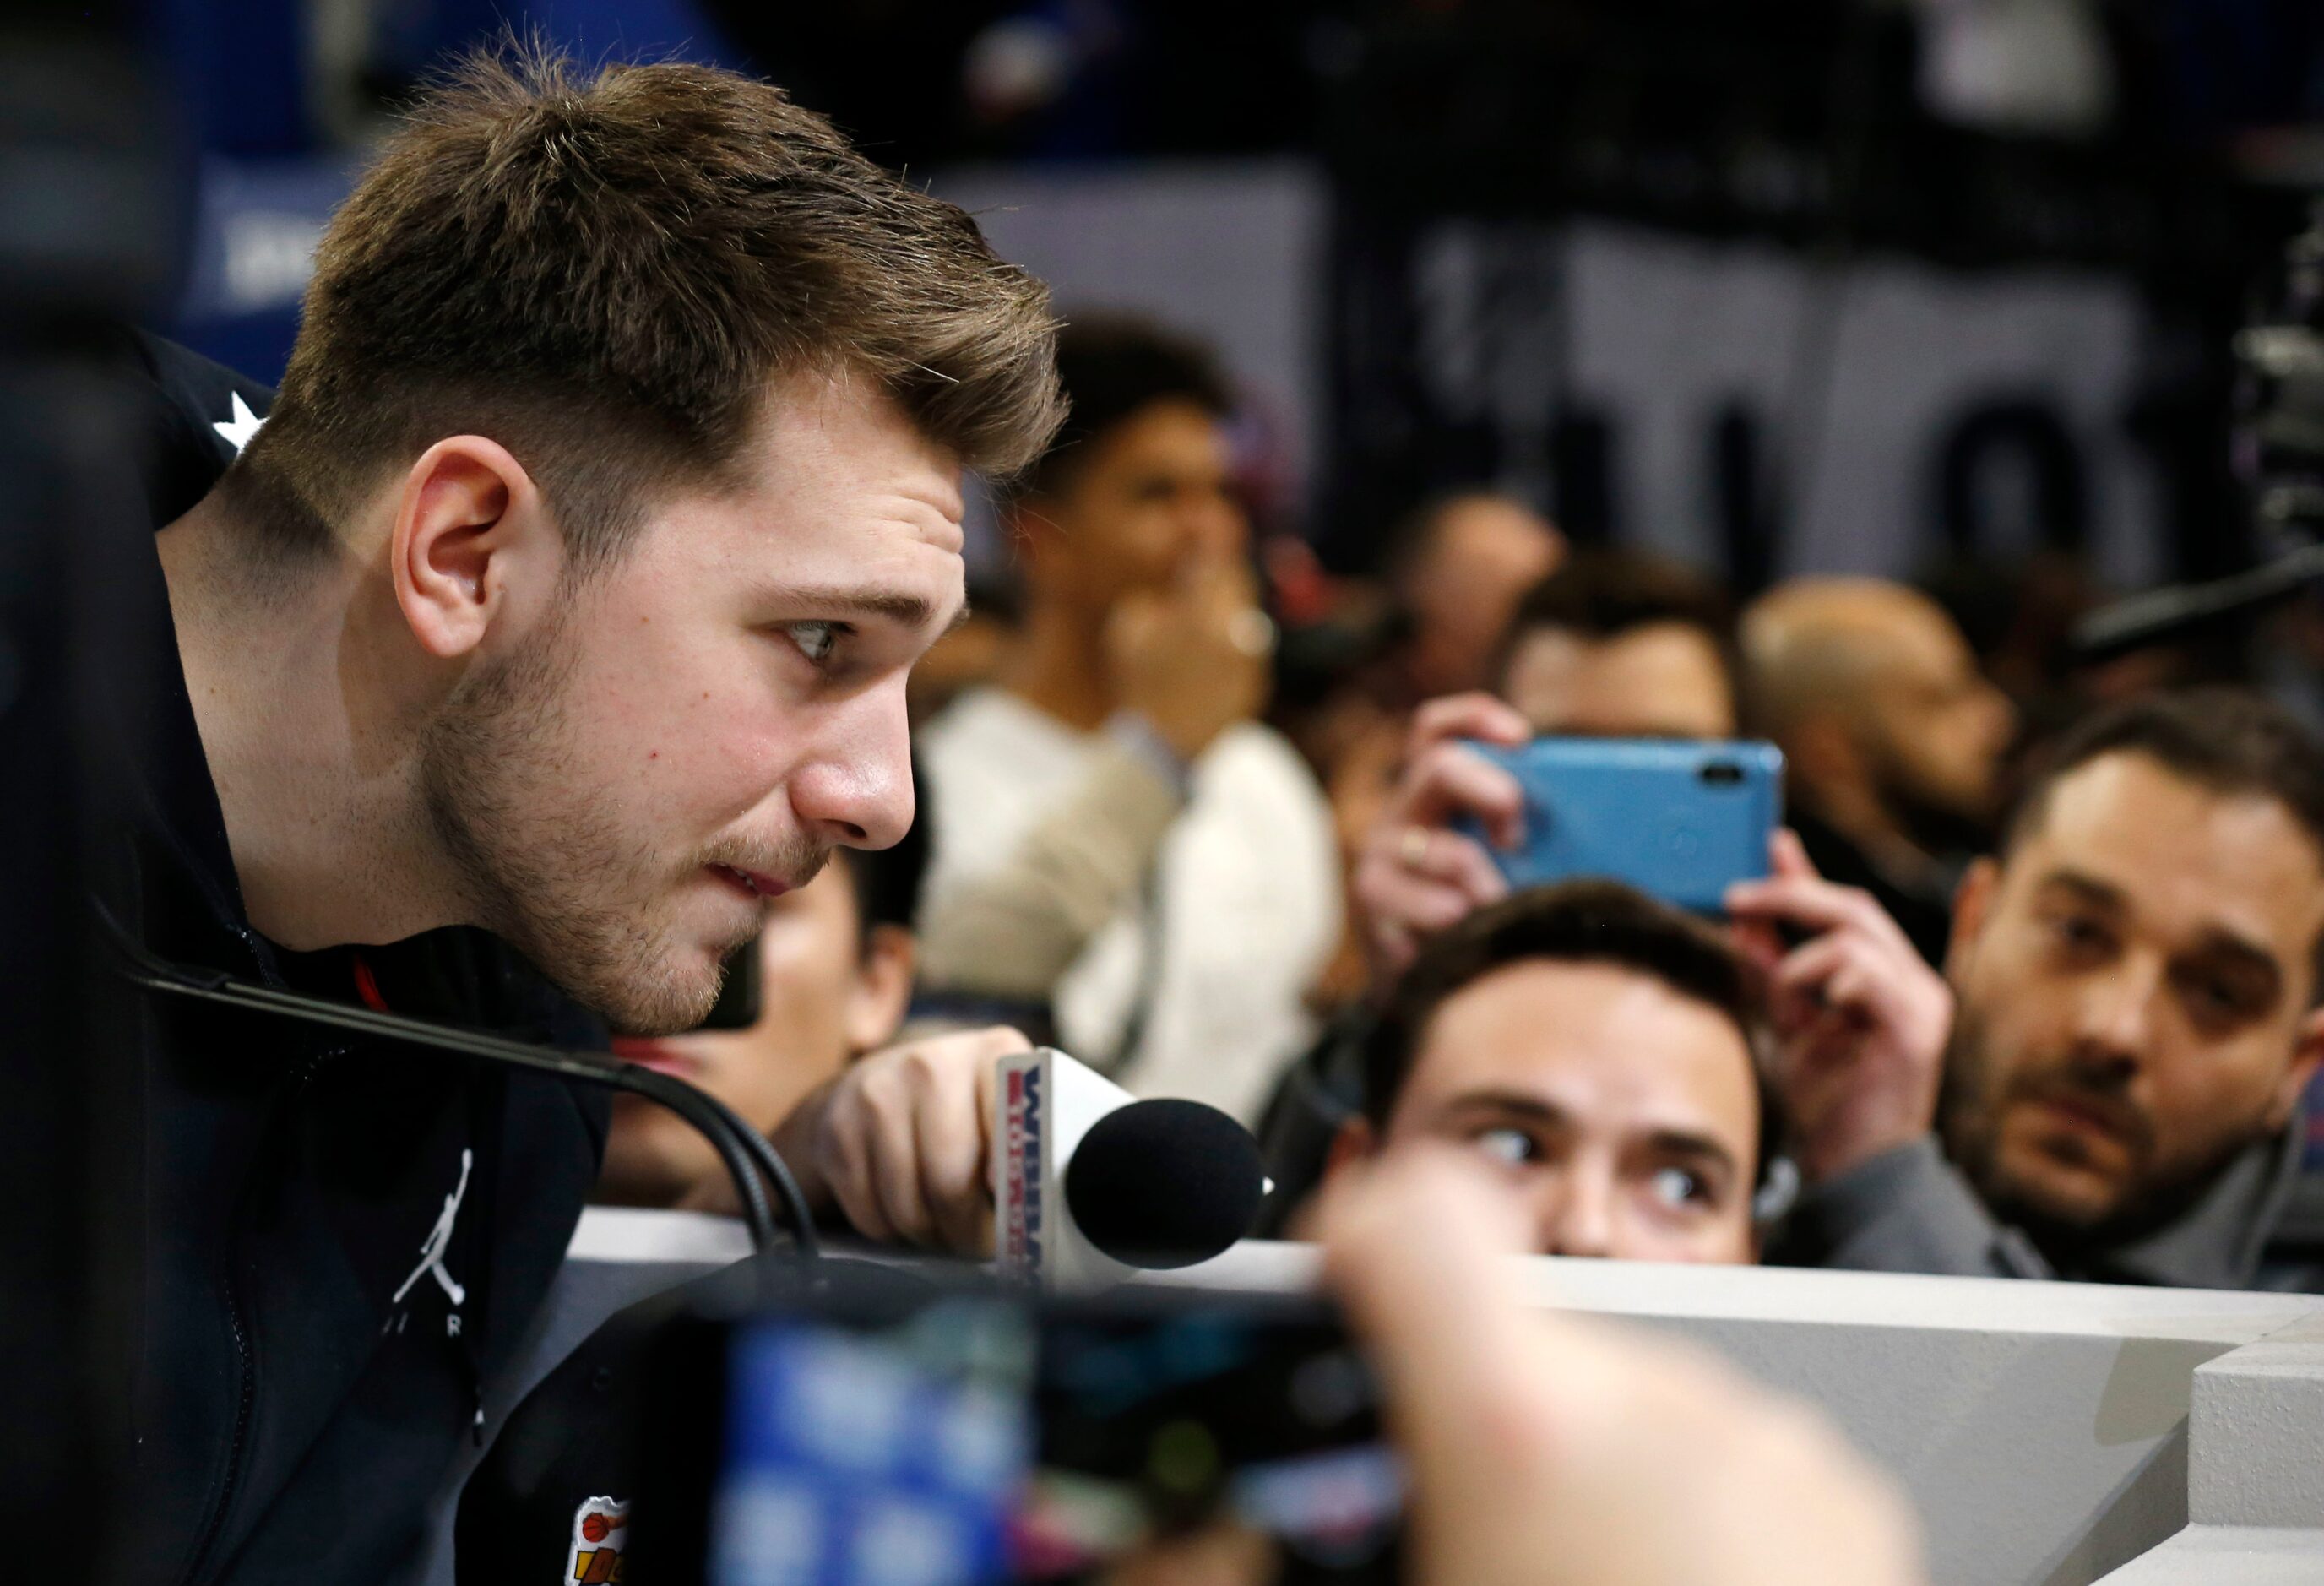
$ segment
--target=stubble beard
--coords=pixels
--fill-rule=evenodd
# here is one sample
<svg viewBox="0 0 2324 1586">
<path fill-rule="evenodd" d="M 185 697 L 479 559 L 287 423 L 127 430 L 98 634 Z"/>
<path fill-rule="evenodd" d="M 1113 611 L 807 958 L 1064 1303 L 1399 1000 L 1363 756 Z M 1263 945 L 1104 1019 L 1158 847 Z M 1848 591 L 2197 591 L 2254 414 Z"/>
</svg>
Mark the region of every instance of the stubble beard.
<svg viewBox="0 0 2324 1586">
<path fill-rule="evenodd" d="M 2083 1249 L 2101 1249 L 2144 1236 L 2184 1213 L 2234 1157 L 2253 1142 L 2249 1138 L 2227 1141 L 2196 1170 L 2162 1178 L 2149 1169 L 2127 1181 L 2110 1204 L 2094 1213 L 2058 1208 L 2015 1180 L 2000 1158 L 2001 1120 L 2013 1087 L 1992 1074 L 1984 1023 L 1962 1000 L 1948 1048 L 1939 1117 L 1947 1154 L 1994 1215 L 2024 1230 L 2040 1248 L 2055 1255 Z"/>
<path fill-rule="evenodd" d="M 1923 786 L 1912 778 L 1892 746 L 1884 746 L 1885 763 L 1878 770 L 1878 798 L 1890 820 L 1917 849 L 1939 861 L 1959 861 L 1962 856 L 1992 853 L 1997 834 L 1997 825 L 1990 805 L 1982 801 L 1973 808 L 1950 794 Z"/>
<path fill-rule="evenodd" d="M 564 687 L 574 646 L 570 622 L 559 617 L 545 633 L 505 659 L 479 664 L 463 680 L 422 739 L 420 770 L 425 805 L 434 836 L 463 879 L 475 921 L 505 939 L 562 990 L 626 1033 L 670 1034 L 699 1024 L 715 1001 L 720 976 L 687 973 L 670 913 L 672 881 L 647 847 L 628 837 L 590 792 L 594 786 L 576 744 Z"/>
<path fill-rule="evenodd" d="M 1938 1115 L 1940 1136 L 1948 1156 L 1988 1207 L 1999 1212 L 2015 1209 L 2016 1198 L 2002 1180 L 1997 1160 L 1999 1123 L 1995 1112 L 1982 1022 L 1964 997 L 1959 1000 L 1944 1057 Z"/>
</svg>

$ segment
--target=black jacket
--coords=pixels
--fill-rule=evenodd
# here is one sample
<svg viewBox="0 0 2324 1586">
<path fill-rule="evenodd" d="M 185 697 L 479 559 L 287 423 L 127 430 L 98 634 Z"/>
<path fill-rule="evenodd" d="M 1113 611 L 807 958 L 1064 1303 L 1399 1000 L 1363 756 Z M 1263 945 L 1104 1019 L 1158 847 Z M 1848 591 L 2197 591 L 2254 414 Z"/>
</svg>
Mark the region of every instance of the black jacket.
<svg viewBox="0 0 2324 1586">
<path fill-rule="evenodd" d="M 463 1445 L 507 1411 L 502 1382 L 562 1256 L 597 1167 L 605 1122 L 599 1094 L 380 1039 L 143 993 L 137 1019 L 143 1089 L 120 1098 L 121 1124 L 142 1136 L 143 1233 L 138 1261 L 133 1556 L 135 1579 L 162 1581 L 392 1582 L 415 1562 L 427 1503 Z M 125 545 L 116 639 L 131 659 L 98 737 L 111 832 L 97 890 L 109 908 L 156 954 L 244 979 L 564 1045 L 598 1046 L 604 1031 L 500 942 L 477 930 L 443 929 L 387 946 L 293 954 L 276 950 L 248 922 L 176 649 L 165 586 L 150 537 Z M 233 459 L 234 398 L 263 415 L 269 393 L 168 344 L 135 337 L 124 350 L 152 393 L 143 482 L 156 528 L 190 508 Z"/>
</svg>

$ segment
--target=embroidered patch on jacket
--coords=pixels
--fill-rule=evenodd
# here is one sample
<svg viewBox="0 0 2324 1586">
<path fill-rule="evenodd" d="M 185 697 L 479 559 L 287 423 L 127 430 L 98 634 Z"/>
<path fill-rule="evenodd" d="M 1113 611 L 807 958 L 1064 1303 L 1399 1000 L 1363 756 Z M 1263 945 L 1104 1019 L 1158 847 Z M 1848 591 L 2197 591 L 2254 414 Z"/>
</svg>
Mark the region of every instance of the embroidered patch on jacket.
<svg viewBox="0 0 2324 1586">
<path fill-rule="evenodd" d="M 564 1582 L 589 1585 L 622 1581 L 622 1551 L 626 1543 L 625 1529 L 630 1513 L 627 1501 L 595 1496 L 585 1500 L 576 1511 Z"/>
</svg>

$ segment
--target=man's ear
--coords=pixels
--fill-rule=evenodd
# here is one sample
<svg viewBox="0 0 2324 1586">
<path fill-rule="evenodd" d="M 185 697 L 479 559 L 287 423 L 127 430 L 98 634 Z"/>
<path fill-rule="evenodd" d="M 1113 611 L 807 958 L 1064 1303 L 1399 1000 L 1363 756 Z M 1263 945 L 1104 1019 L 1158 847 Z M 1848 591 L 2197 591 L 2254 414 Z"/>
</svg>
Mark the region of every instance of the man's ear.
<svg viewBox="0 0 2324 1586">
<path fill-rule="evenodd" d="M 397 499 L 388 555 L 398 603 L 412 634 L 430 655 L 449 660 L 475 650 L 503 604 L 511 574 L 523 567 L 553 577 L 561 567 L 563 547 L 530 475 L 503 447 L 478 436 L 459 436 L 438 441 L 408 470 Z"/>
<path fill-rule="evenodd" d="M 2295 1034 L 2292 1061 L 2273 1095 L 2268 1119 L 2270 1132 L 2283 1128 L 2316 1074 L 2319 1062 L 2324 1060 L 2324 1007 L 2311 1008 L 2301 1022 Z"/>
<path fill-rule="evenodd" d="M 1373 1155 L 1377 1145 L 1376 1132 L 1369 1120 L 1360 1114 L 1344 1120 L 1334 1135 L 1327 1156 L 1324 1175 L 1326 1180 Z"/>
<path fill-rule="evenodd" d="M 852 1057 L 890 1044 L 908 1014 L 918 950 L 914 932 L 901 925 L 881 924 L 868 931 L 842 1023 Z"/>
<path fill-rule="evenodd" d="M 1957 980 L 1987 922 L 2000 880 L 2000 864 L 1991 857 L 1979 857 L 1968 867 L 1953 897 L 1951 926 L 1944 968 L 1948 980 Z"/>
</svg>

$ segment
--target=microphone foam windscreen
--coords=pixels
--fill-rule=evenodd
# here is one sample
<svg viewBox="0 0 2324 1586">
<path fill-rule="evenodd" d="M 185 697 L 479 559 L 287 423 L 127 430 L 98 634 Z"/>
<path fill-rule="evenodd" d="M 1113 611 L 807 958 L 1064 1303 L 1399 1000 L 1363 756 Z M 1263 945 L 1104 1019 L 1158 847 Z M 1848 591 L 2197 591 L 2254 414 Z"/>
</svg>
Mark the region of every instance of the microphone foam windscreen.
<svg viewBox="0 0 2324 1586">
<path fill-rule="evenodd" d="M 1081 1139 L 1064 1174 L 1066 1207 L 1082 1234 L 1099 1251 L 1126 1265 L 1153 1270 L 1193 1265 L 1221 1253 L 1248 1232 L 1264 1195 L 1265 1175 L 1257 1145 L 1248 1131 L 1229 1115 L 1203 1103 L 1179 1099 L 1154 1099 L 1131 1102 L 1102 1117 Z"/>
</svg>

